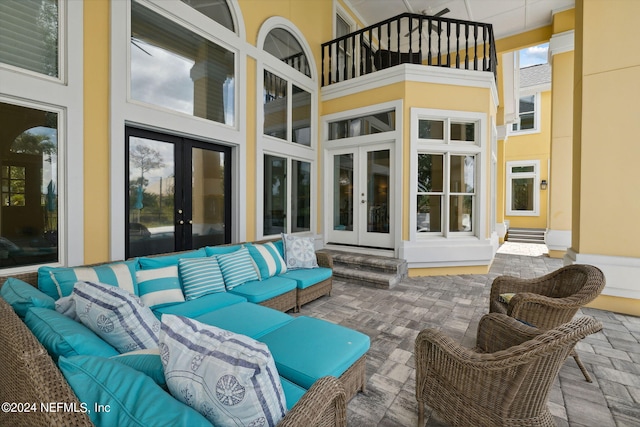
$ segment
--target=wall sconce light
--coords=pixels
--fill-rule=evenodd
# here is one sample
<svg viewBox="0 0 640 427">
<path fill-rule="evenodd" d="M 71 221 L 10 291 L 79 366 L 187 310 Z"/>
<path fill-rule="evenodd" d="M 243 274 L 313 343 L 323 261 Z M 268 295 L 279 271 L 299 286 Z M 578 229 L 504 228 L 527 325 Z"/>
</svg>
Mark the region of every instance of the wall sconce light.
<svg viewBox="0 0 640 427">
<path fill-rule="evenodd" d="M 540 186 L 541 190 L 546 190 L 548 186 L 547 180 L 543 180 L 545 179 L 541 180 Z"/>
</svg>

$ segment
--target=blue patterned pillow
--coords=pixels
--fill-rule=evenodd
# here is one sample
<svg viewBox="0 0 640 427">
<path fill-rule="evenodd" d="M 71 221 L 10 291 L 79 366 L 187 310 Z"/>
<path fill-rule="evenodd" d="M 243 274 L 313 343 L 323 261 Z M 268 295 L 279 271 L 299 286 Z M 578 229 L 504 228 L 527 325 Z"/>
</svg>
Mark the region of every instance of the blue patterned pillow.
<svg viewBox="0 0 640 427">
<path fill-rule="evenodd" d="M 286 265 L 276 246 L 273 243 L 269 242 L 264 244 L 252 244 L 248 246 L 248 250 L 260 272 L 260 279 L 262 280 L 288 271 Z"/>
<path fill-rule="evenodd" d="M 150 308 L 157 307 L 173 303 L 184 302 L 185 300 L 180 284 L 177 265 L 168 267 L 146 270 L 140 270 L 136 272 L 136 279 L 138 283 L 138 294 L 143 303 Z"/>
<path fill-rule="evenodd" d="M 288 269 L 314 268 L 318 267 L 315 251 L 315 239 L 312 237 L 299 237 L 283 233 L 282 235 L 284 246 L 284 258 Z"/>
<path fill-rule="evenodd" d="M 87 282 L 77 282 L 73 290 L 73 299 L 75 303 L 77 315 L 82 323 L 122 353 L 142 349 L 157 347 L 160 323 L 148 307 L 144 306 L 137 297 L 120 288 L 104 284 Z"/>
<path fill-rule="evenodd" d="M 244 425 L 275 426 L 285 416 L 287 405 L 281 382 L 272 356 L 267 346 L 246 336 L 234 333 L 190 319 L 173 315 L 163 315 L 160 336 L 160 354 L 169 391 L 178 400 L 185 403 L 203 414 L 213 425 L 222 427 Z"/>
<path fill-rule="evenodd" d="M 137 294 L 136 273 L 135 274 L 137 261 L 133 261 L 111 263 L 92 267 L 53 268 L 49 272 L 54 283 L 57 289 L 58 298 L 70 295 L 76 282 L 83 281 L 97 283 L 103 283 L 121 288 L 130 293 Z"/>
<path fill-rule="evenodd" d="M 225 292 L 225 284 L 221 270 L 215 257 L 207 257 L 203 258 L 183 259 L 179 260 L 179 266 L 180 276 L 185 296 L 187 300 L 195 299 L 210 293 Z"/>
<path fill-rule="evenodd" d="M 242 248 L 232 253 L 217 255 L 216 257 L 223 275 L 227 290 L 231 290 L 237 286 L 252 280 L 259 280 L 258 273 L 254 262 L 247 248 L 243 246 Z"/>
</svg>

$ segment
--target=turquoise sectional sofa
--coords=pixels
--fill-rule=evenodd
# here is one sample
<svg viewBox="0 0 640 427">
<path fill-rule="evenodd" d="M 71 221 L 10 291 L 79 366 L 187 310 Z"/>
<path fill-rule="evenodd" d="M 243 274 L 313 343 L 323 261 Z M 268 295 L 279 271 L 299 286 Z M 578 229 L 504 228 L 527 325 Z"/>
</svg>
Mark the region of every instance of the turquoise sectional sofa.
<svg viewBox="0 0 640 427">
<path fill-rule="evenodd" d="M 128 416 L 135 417 L 135 409 L 126 403 L 136 401 L 129 393 L 155 396 L 158 402 L 166 400 L 174 413 L 170 423 L 188 425 L 208 425 L 198 413 L 169 395 L 163 388 L 161 354 L 124 355 L 83 324 L 65 315 L 65 296 L 71 293 L 74 282 L 87 275 L 109 285 L 130 290 L 153 303 L 151 310 L 156 319 L 161 320 L 163 315 L 176 315 L 252 339 L 267 346 L 274 360 L 289 411 L 302 399 L 312 399 L 308 392 L 316 384 L 322 384 L 326 377 L 338 378 L 347 401 L 365 386 L 365 362 L 370 343 L 369 337 L 356 331 L 323 320 L 301 315 L 292 315 L 264 304 L 289 293 L 310 287 L 331 277 L 331 269 L 326 267 L 293 270 L 256 280 L 249 280 L 232 288 L 171 302 L 177 295 L 173 282 L 164 277 L 158 282 L 137 282 L 136 278 L 149 273 L 170 270 L 185 259 L 200 259 L 228 253 L 237 262 L 240 244 L 181 253 L 72 269 L 41 268 L 38 273 L 7 279 L 0 290 L 1 294 L 57 363 L 80 402 L 93 401 L 98 404 L 110 399 L 104 396 L 117 396 L 123 407 L 108 414 L 92 412 L 87 414 L 95 425 L 117 425 Z M 158 421 L 146 412 L 142 419 Z M 304 425 L 309 419 L 288 425 Z M 144 294 L 146 284 L 153 291 Z M 124 362 L 133 358 L 134 363 Z M 299 308 L 295 300 L 293 308 Z M 327 407 L 314 410 L 324 411 Z"/>
</svg>

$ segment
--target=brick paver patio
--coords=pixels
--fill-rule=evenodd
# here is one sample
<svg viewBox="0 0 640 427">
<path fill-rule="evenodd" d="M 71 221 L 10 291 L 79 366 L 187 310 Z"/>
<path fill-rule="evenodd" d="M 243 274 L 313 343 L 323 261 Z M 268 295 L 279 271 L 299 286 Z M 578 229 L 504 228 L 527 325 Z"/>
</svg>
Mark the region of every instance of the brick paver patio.
<svg viewBox="0 0 640 427">
<path fill-rule="evenodd" d="M 356 329 L 371 336 L 371 347 L 367 361 L 367 394 L 358 394 L 348 405 L 348 426 L 417 426 L 417 405 L 415 398 L 414 340 L 420 330 L 428 327 L 440 329 L 469 347 L 474 346 L 477 324 L 482 315 L 488 312 L 488 297 L 492 280 L 499 275 L 507 274 L 522 277 L 537 277 L 562 266 L 562 260 L 548 258 L 544 245 L 507 243 L 500 248 L 489 274 L 407 278 L 399 285 L 389 290 L 371 288 L 335 280 L 332 296 L 322 298 L 304 306 L 300 314 L 320 317 Z M 640 426 L 640 318 L 586 308 L 581 310 L 581 314 L 597 317 L 604 325 L 603 331 L 588 337 L 576 346 L 593 379 L 591 384 L 585 381 L 573 358 L 569 358 L 561 370 L 550 395 L 549 404 L 558 426 L 588 426 L 607 427 Z M 427 408 L 427 427 L 445 425 Z"/>
</svg>

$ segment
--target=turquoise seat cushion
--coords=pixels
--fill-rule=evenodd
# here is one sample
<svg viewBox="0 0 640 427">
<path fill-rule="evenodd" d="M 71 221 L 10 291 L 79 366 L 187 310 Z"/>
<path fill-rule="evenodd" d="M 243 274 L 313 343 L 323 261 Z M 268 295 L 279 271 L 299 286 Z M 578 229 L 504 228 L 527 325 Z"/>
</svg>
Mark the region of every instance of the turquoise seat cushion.
<svg viewBox="0 0 640 427">
<path fill-rule="evenodd" d="M 290 270 L 280 276 L 295 280 L 296 280 L 298 289 L 305 289 L 322 281 L 328 279 L 332 276 L 332 269 L 324 267 L 317 267 L 319 268 L 305 269 L 298 269 Z"/>
<path fill-rule="evenodd" d="M 206 256 L 210 256 L 209 257 L 218 255 L 222 254 L 226 254 L 234 252 L 238 250 L 243 246 L 241 245 L 236 245 L 226 246 L 222 245 L 224 246 L 208 246 L 204 248 L 206 252 Z"/>
<path fill-rule="evenodd" d="M 340 377 L 348 368 L 367 352 L 370 346 L 370 340 L 368 336 L 357 331 L 320 319 L 301 316 L 271 332 L 260 337 L 260 341 L 266 343 L 275 359 L 279 374 L 302 387 L 308 389 L 320 378 L 328 375 L 336 377 Z"/>
<path fill-rule="evenodd" d="M 295 384 L 283 377 L 280 377 L 281 384 L 283 389 L 286 400 L 287 410 L 291 410 L 304 394 L 307 390 Z"/>
<path fill-rule="evenodd" d="M 194 318 L 205 324 L 214 326 L 256 339 L 265 334 L 275 329 L 292 321 L 293 317 L 280 311 L 248 302 L 244 302 L 225 307 Z"/>
<path fill-rule="evenodd" d="M 66 267 L 52 268 L 49 271 L 57 296 L 53 296 L 56 299 L 70 295 L 72 293 L 75 283 L 79 281 L 98 282 L 121 288 L 130 293 L 138 295 L 136 276 L 137 260 L 132 260 L 124 262 L 117 262 L 90 267 Z M 50 286 L 50 282 L 45 281 L 41 284 L 39 280 L 38 286 L 44 293 L 51 294 L 41 286 Z"/>
<path fill-rule="evenodd" d="M 211 423 L 197 411 L 178 401 L 159 386 L 147 375 L 112 359 L 92 356 L 77 356 L 73 357 L 61 357 L 58 364 L 62 373 L 80 401 L 87 406 L 89 418 L 97 426 L 105 427 L 138 426 L 170 427 L 177 426 L 211 427 Z M 108 406 L 108 410 L 96 411 L 96 405 Z"/>
<path fill-rule="evenodd" d="M 197 299 L 187 301 L 180 303 L 153 308 L 153 311 L 156 317 L 160 319 L 163 314 L 172 314 L 187 317 L 194 318 L 208 312 L 220 309 L 220 308 L 248 301 L 244 297 L 225 292 L 211 294 L 205 295 Z"/>
<path fill-rule="evenodd" d="M 37 307 L 33 307 L 27 310 L 24 321 L 27 326 L 46 349 L 53 359 L 57 360 L 59 356 L 93 355 L 107 357 L 118 355 L 118 351 L 99 337 L 87 327 L 54 310 Z"/>
<path fill-rule="evenodd" d="M 279 276 L 275 276 L 262 281 L 256 280 L 247 282 L 232 289 L 229 292 L 246 298 L 249 302 L 256 303 L 260 303 L 293 290 L 297 288 L 297 282 L 294 280 Z"/>
<path fill-rule="evenodd" d="M 44 293 L 35 287 L 17 278 L 9 277 L 5 282 L 0 289 L 0 294 L 12 307 L 19 317 L 24 318 L 27 310 L 31 307 L 41 307 L 49 309 L 55 309 L 55 299 Z"/>
<path fill-rule="evenodd" d="M 177 266 L 180 259 L 193 258 L 206 257 L 207 255 L 204 248 L 197 249 L 199 250 L 187 251 L 171 255 L 152 257 L 139 257 L 137 260 L 142 269 L 152 269 L 173 266 Z"/>
</svg>

